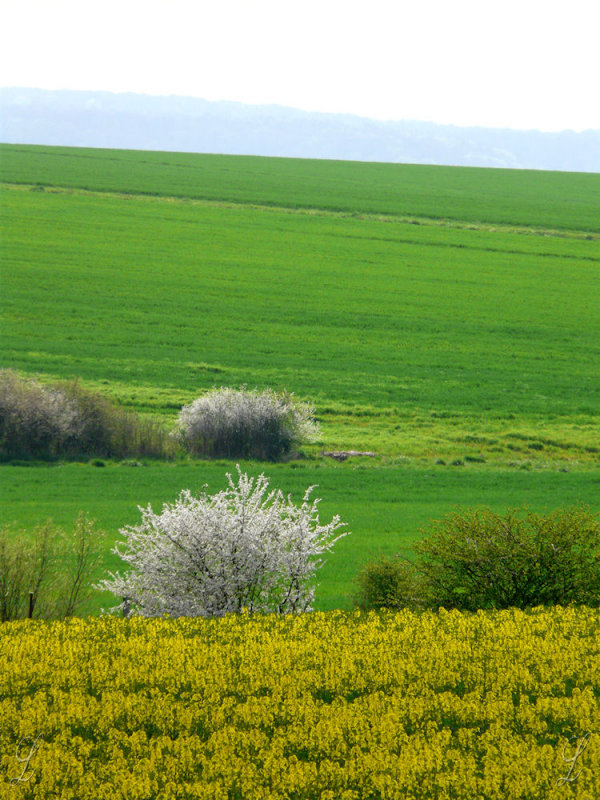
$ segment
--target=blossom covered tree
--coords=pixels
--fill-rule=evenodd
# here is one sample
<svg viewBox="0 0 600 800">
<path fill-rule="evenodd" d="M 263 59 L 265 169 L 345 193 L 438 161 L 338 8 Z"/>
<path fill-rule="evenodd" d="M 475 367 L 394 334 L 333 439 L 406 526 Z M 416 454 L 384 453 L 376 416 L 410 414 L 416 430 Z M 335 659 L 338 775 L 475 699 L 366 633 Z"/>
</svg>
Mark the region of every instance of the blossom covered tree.
<svg viewBox="0 0 600 800">
<path fill-rule="evenodd" d="M 120 529 L 126 540 L 112 549 L 131 567 L 125 574 L 113 573 L 97 586 L 126 599 L 133 612 L 145 616 L 218 616 L 242 611 L 287 613 L 311 610 L 314 593 L 314 573 L 323 562 L 322 556 L 347 532 L 338 532 L 344 525 L 337 515 L 327 524 L 321 526 L 318 515 L 318 499 L 311 499 L 312 487 L 307 488 L 301 505 L 296 505 L 279 490 L 269 490 L 269 482 L 262 473 L 256 480 L 241 472 L 239 464 L 237 482 L 227 473 L 228 488 L 211 497 L 205 493 L 195 498 L 189 491 L 182 491 L 175 504 L 165 504 L 160 514 L 154 513 L 150 506 L 142 510 L 142 524 Z"/>
</svg>

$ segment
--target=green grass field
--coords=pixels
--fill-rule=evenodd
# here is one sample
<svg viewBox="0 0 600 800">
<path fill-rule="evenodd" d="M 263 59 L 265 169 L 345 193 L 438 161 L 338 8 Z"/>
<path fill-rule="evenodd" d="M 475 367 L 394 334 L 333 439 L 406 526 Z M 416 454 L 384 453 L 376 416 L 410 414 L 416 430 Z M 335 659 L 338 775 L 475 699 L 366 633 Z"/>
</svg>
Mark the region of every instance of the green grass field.
<svg viewBox="0 0 600 800">
<path fill-rule="evenodd" d="M 305 460 L 262 467 L 282 489 L 296 493 L 318 482 L 324 516 L 339 512 L 352 530 L 323 571 L 319 608 L 346 606 L 352 577 L 365 559 L 412 541 L 423 524 L 456 506 L 487 504 L 500 508 L 522 504 L 551 509 L 579 500 L 600 508 L 599 357 L 600 175 L 595 175 L 32 147 L 4 145 L 1 154 L 3 237 L 3 365 L 49 380 L 73 377 L 129 406 L 172 422 L 180 406 L 214 385 L 285 388 L 314 403 L 322 426 L 321 441 L 306 449 Z M 113 540 L 119 527 L 136 521 L 136 504 L 170 502 L 181 489 L 208 483 L 218 491 L 231 464 L 183 464 L 128 469 L 119 465 L 2 466 L 0 472 L 3 489 L 2 519 L 29 526 L 49 515 L 66 524 L 82 509 L 97 517 Z M 376 451 L 378 457 L 337 464 L 319 454 L 332 448 Z"/>
<path fill-rule="evenodd" d="M 576 231 L 600 231 L 600 200 L 597 174 L 403 165 L 257 157 L 2 145 L 0 180 L 15 183 L 90 189 L 105 191 L 200 199 L 246 205 L 255 204 L 298 209 L 321 209 L 362 214 L 376 214 L 513 225 Z"/>
</svg>

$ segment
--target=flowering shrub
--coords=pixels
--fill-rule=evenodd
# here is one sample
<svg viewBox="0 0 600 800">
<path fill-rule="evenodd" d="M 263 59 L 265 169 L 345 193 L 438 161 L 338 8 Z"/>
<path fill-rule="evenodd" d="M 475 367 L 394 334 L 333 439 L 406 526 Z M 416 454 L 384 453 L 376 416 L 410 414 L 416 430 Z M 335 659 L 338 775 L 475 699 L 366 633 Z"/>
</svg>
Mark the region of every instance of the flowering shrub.
<svg viewBox="0 0 600 800">
<path fill-rule="evenodd" d="M 197 497 L 184 490 L 174 504 L 165 504 L 160 514 L 155 514 L 149 506 L 142 510 L 142 524 L 121 529 L 127 540 L 113 550 L 132 568 L 126 575 L 113 574 L 98 586 L 128 600 L 138 613 L 147 616 L 157 616 L 167 613 L 173 616 L 217 616 L 246 609 L 250 612 L 294 612 L 310 610 L 314 592 L 312 579 L 322 557 L 344 533 L 334 535 L 343 524 L 336 515 L 328 525 L 320 525 L 317 510 L 318 500 L 310 500 L 312 487 L 307 490 L 300 506 L 295 505 L 279 491 L 268 491 L 268 482 L 263 474 L 256 480 L 241 472 L 239 467 L 237 484 L 228 473 L 229 488 L 211 497 L 204 493 Z"/>
<path fill-rule="evenodd" d="M 308 404 L 298 402 L 291 393 L 278 393 L 269 389 L 262 391 L 236 390 L 224 387 L 214 389 L 191 404 L 183 407 L 178 418 L 177 438 L 193 455 L 205 457 L 242 458 L 252 458 L 275 461 L 289 453 L 293 447 L 305 442 L 314 441 L 320 428 L 313 418 L 314 411 Z"/>
</svg>

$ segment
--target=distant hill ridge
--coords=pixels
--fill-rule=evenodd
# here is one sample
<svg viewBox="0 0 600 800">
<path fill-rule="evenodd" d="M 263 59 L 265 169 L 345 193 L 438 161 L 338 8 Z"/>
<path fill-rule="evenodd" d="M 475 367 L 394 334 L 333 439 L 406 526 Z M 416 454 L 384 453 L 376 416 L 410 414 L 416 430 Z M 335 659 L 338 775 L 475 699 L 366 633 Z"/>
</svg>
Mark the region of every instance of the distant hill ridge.
<svg viewBox="0 0 600 800">
<path fill-rule="evenodd" d="M 554 133 L 440 125 L 417 121 L 385 122 L 349 115 L 307 112 L 278 106 L 252 105 L 230 102 L 213 102 L 187 97 L 76 91 L 53 91 L 23 88 L 0 88 L 1 115 L 0 140 L 10 143 L 288 157 L 423 164 L 538 169 L 580 172 L 600 172 L 600 130 Z"/>
</svg>

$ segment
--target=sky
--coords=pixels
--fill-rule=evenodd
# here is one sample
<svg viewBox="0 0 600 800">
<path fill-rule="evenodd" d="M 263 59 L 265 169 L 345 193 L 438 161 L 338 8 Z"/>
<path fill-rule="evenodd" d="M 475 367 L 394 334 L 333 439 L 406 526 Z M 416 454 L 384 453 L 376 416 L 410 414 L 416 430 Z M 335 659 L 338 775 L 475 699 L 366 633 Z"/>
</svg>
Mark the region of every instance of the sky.
<svg viewBox="0 0 600 800">
<path fill-rule="evenodd" d="M 353 114 L 385 120 L 421 120 L 447 124 L 551 131 L 600 129 L 600 2 L 596 0 L 411 0 L 227 0 L 3 0 L 3 34 L 0 55 L 0 86 L 180 95 L 253 104 L 276 104 L 312 111 Z"/>
</svg>

